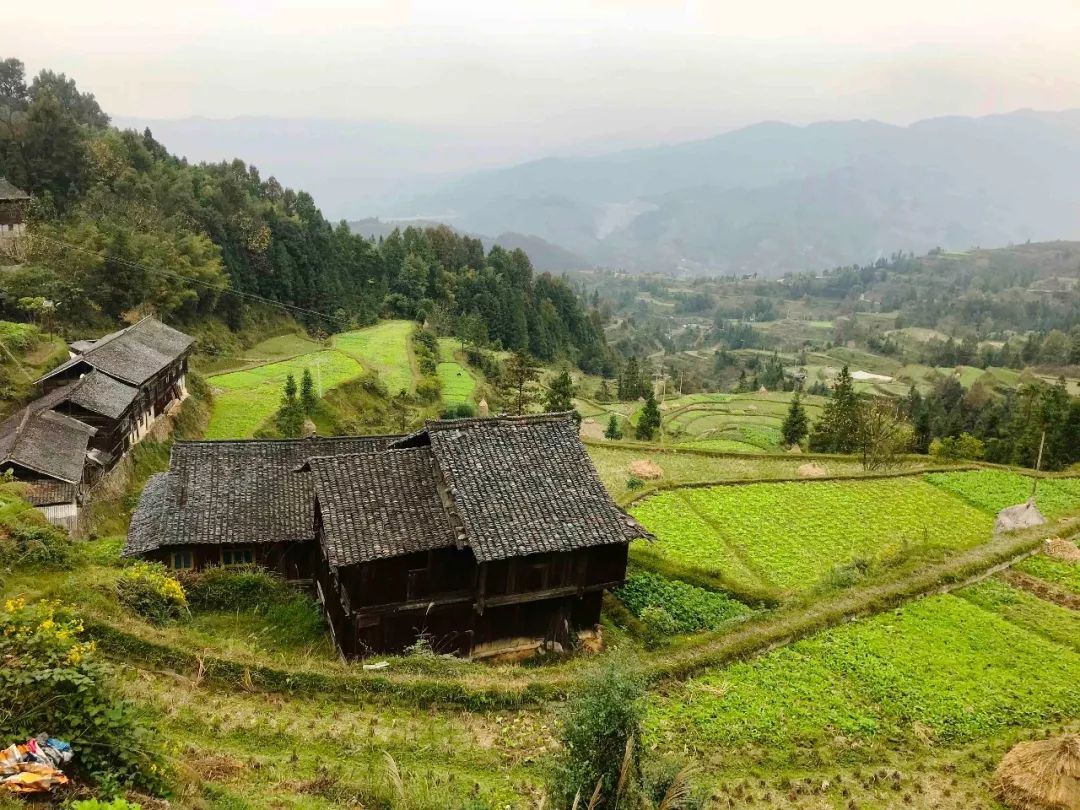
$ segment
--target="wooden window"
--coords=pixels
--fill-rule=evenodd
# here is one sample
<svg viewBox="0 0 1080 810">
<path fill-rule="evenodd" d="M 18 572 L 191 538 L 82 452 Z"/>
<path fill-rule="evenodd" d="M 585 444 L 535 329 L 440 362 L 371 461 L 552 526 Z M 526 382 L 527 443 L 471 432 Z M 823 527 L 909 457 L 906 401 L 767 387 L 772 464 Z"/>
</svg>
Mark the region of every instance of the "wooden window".
<svg viewBox="0 0 1080 810">
<path fill-rule="evenodd" d="M 427 568 L 420 568 L 407 571 L 407 590 L 406 599 L 410 601 L 421 598 L 428 592 L 427 581 Z"/>
<path fill-rule="evenodd" d="M 221 565 L 231 565 L 250 564 L 254 563 L 254 556 L 253 549 L 249 548 L 221 548 Z"/>
<path fill-rule="evenodd" d="M 170 564 L 173 569 L 192 569 L 194 566 L 193 552 L 190 550 L 180 550 L 171 552 L 170 559 Z"/>
</svg>

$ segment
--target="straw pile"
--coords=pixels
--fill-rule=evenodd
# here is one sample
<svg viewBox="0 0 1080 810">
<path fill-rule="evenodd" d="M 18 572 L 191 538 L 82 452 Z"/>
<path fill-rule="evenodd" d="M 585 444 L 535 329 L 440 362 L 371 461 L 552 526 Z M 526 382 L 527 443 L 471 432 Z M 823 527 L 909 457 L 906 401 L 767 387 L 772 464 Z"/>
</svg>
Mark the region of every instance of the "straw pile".
<svg viewBox="0 0 1080 810">
<path fill-rule="evenodd" d="M 630 474 L 643 480 L 653 480 L 661 478 L 663 475 L 662 467 L 651 461 L 646 459 L 632 462 L 628 467 Z"/>
<path fill-rule="evenodd" d="M 995 792 L 1004 803 L 1015 810 L 1080 810 L 1080 735 L 1069 736 L 1020 743 L 1010 750 L 1001 761 L 995 775 Z"/>
<path fill-rule="evenodd" d="M 1065 562 L 1076 563 L 1080 562 L 1080 546 L 1073 542 L 1056 537 L 1044 541 L 1042 550 L 1045 555 Z"/>
</svg>

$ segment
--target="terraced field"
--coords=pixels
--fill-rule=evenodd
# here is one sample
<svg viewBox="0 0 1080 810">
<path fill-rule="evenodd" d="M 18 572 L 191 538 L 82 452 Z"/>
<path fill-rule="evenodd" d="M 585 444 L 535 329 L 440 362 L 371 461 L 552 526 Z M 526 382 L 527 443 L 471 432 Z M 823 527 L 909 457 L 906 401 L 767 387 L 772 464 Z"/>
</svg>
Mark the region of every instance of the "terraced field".
<svg viewBox="0 0 1080 810">
<path fill-rule="evenodd" d="M 330 349 L 319 349 L 318 344 L 297 335 L 287 335 L 269 339 L 246 351 L 244 360 L 250 367 L 208 377 L 214 395 L 214 407 L 205 437 L 215 439 L 250 437 L 278 408 L 287 376 L 292 373 L 298 382 L 305 368 L 320 379 L 323 392 L 361 375 L 365 369 L 378 372 L 390 392 L 413 389 L 414 379 L 409 342 L 413 324 L 407 321 L 386 321 L 371 327 L 333 336 Z M 450 380 L 451 394 L 461 394 L 468 384 L 448 367 L 445 372 Z M 311 348 L 318 348 L 295 356 L 290 353 Z M 273 361 L 283 355 L 289 359 Z"/>
<path fill-rule="evenodd" d="M 954 494 L 977 507 L 995 513 L 1006 507 L 1025 502 L 1032 494 L 1034 479 L 1028 476 L 1001 470 L 984 470 L 976 472 L 953 472 L 929 474 L 926 479 L 931 483 Z M 1080 478 L 1046 478 L 1039 481 L 1036 490 L 1036 504 L 1047 518 L 1056 518 L 1080 509 Z"/>
<path fill-rule="evenodd" d="M 476 387 L 476 380 L 466 367 L 456 362 L 440 362 L 437 366 L 437 373 L 442 385 L 442 400 L 447 403 L 462 403 L 471 401 Z"/>
<path fill-rule="evenodd" d="M 993 516 L 916 477 L 871 480 L 756 484 L 673 490 L 656 494 L 635 505 L 631 513 L 658 537 L 650 552 L 698 570 L 721 572 L 726 578 L 750 588 L 778 589 L 784 592 L 806 591 L 819 584 L 840 566 L 884 563 L 911 550 L 924 554 L 943 554 L 969 547 L 990 538 Z"/>
<path fill-rule="evenodd" d="M 805 806 L 844 806 L 849 795 L 873 791 L 881 778 L 866 779 L 866 771 L 834 777 L 838 770 L 860 763 L 894 762 L 886 773 L 898 792 L 909 792 L 909 798 L 892 797 L 896 805 L 977 807 L 988 799 L 986 771 L 997 759 L 972 752 L 979 773 L 977 791 L 949 802 L 950 790 L 935 798 L 918 794 L 958 784 L 955 763 L 935 775 L 933 758 L 979 741 L 976 752 L 1000 751 L 1011 729 L 1035 727 L 1080 714 L 1080 652 L 1059 637 L 1077 620 L 1051 605 L 1039 604 L 993 580 L 952 595 L 933 597 L 802 640 L 754 661 L 712 671 L 650 701 L 647 743 L 661 748 L 684 747 L 729 776 L 764 770 L 819 772 L 825 780 L 822 803 Z M 804 806 L 798 796 L 782 791 L 767 805 Z M 755 795 L 728 806 L 743 806 L 760 798 Z"/>
<path fill-rule="evenodd" d="M 390 393 L 395 393 L 401 390 L 411 391 L 416 383 L 409 346 L 409 338 L 414 327 L 410 321 L 384 321 L 374 326 L 359 330 L 335 335 L 332 342 L 334 348 L 360 362 L 367 368 L 377 372 Z"/>
<path fill-rule="evenodd" d="M 248 438 L 268 419 L 274 414 L 279 406 L 287 377 L 291 372 L 298 381 L 305 369 L 310 369 L 313 375 L 320 374 L 323 391 L 359 376 L 363 367 L 354 359 L 337 351 L 327 350 L 303 355 L 292 359 L 210 377 L 209 382 L 214 394 L 214 406 L 205 437 L 211 439 Z"/>
<path fill-rule="evenodd" d="M 783 393 L 753 394 L 698 394 L 664 402 L 664 427 L 667 435 L 690 448 L 718 449 L 730 452 L 754 452 L 779 450 L 781 442 L 781 426 L 788 409 L 791 395 Z M 816 397 L 805 397 L 804 405 L 812 424 L 820 414 L 823 400 Z"/>
</svg>

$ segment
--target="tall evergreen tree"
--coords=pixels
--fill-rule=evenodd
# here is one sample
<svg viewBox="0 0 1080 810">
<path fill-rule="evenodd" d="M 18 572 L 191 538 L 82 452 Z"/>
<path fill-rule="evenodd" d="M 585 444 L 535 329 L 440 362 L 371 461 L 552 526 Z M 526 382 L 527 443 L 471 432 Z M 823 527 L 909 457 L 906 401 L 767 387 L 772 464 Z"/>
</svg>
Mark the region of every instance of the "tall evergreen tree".
<svg viewBox="0 0 1080 810">
<path fill-rule="evenodd" d="M 573 406 L 573 398 L 575 394 L 575 387 L 568 371 L 564 370 L 551 381 L 546 397 L 545 408 L 547 412 L 561 412 L 571 410 Z"/>
<path fill-rule="evenodd" d="M 619 426 L 618 418 L 615 414 L 611 414 L 605 433 L 605 438 L 612 440 L 615 440 L 623 438 L 622 432 Z"/>
<path fill-rule="evenodd" d="M 832 395 L 826 403 L 810 438 L 810 449 L 820 452 L 851 453 L 858 448 L 858 435 L 860 399 L 855 390 L 848 366 L 844 365 L 832 390 Z"/>
<path fill-rule="evenodd" d="M 660 412 L 653 392 L 650 390 L 647 395 L 645 404 L 639 417 L 635 435 L 640 440 L 651 440 L 661 426 L 662 421 Z"/>
<path fill-rule="evenodd" d="M 800 395 L 797 391 L 793 396 L 785 419 L 781 428 L 784 443 L 790 446 L 798 445 L 807 434 L 809 427 L 808 418 L 800 399 Z"/>
<path fill-rule="evenodd" d="M 297 386 L 294 376 L 290 373 L 287 377 L 280 406 L 277 416 L 277 422 L 278 428 L 282 435 L 290 438 L 301 436 L 303 430 L 304 412 L 297 395 Z"/>
<path fill-rule="evenodd" d="M 302 375 L 299 398 L 302 411 L 308 415 L 313 414 L 318 404 L 318 399 L 310 369 L 305 368 Z"/>
<path fill-rule="evenodd" d="M 505 363 L 500 380 L 504 396 L 507 400 L 512 413 L 518 415 L 525 414 L 536 398 L 534 386 L 539 373 L 528 356 L 521 352 L 515 352 Z"/>
</svg>

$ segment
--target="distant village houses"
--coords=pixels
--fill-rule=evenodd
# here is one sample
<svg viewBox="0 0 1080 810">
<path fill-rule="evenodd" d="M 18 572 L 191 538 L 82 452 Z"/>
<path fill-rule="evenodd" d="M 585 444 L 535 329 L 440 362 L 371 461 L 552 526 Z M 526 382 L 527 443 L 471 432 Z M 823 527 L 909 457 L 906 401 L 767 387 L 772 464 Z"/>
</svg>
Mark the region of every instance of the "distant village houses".
<svg viewBox="0 0 1080 810">
<path fill-rule="evenodd" d="M 479 656 L 572 642 L 598 625 L 603 591 L 624 583 L 629 542 L 648 534 L 611 501 L 585 451 L 570 413 L 435 421 L 409 436 L 182 442 L 174 446 L 169 471 L 150 478 L 131 523 L 124 554 L 158 560 L 178 569 L 251 562 L 314 587 L 338 650 L 346 657 L 401 651 L 423 638 L 437 651 Z"/>
<path fill-rule="evenodd" d="M 74 531 L 86 493 L 149 431 L 155 420 L 185 398 L 187 362 L 194 339 L 148 316 L 134 325 L 92 341 L 79 341 L 70 345 L 70 359 L 36 381 L 44 394 L 0 425 L 0 470 L 27 484 L 29 500 L 52 522 Z"/>
</svg>

